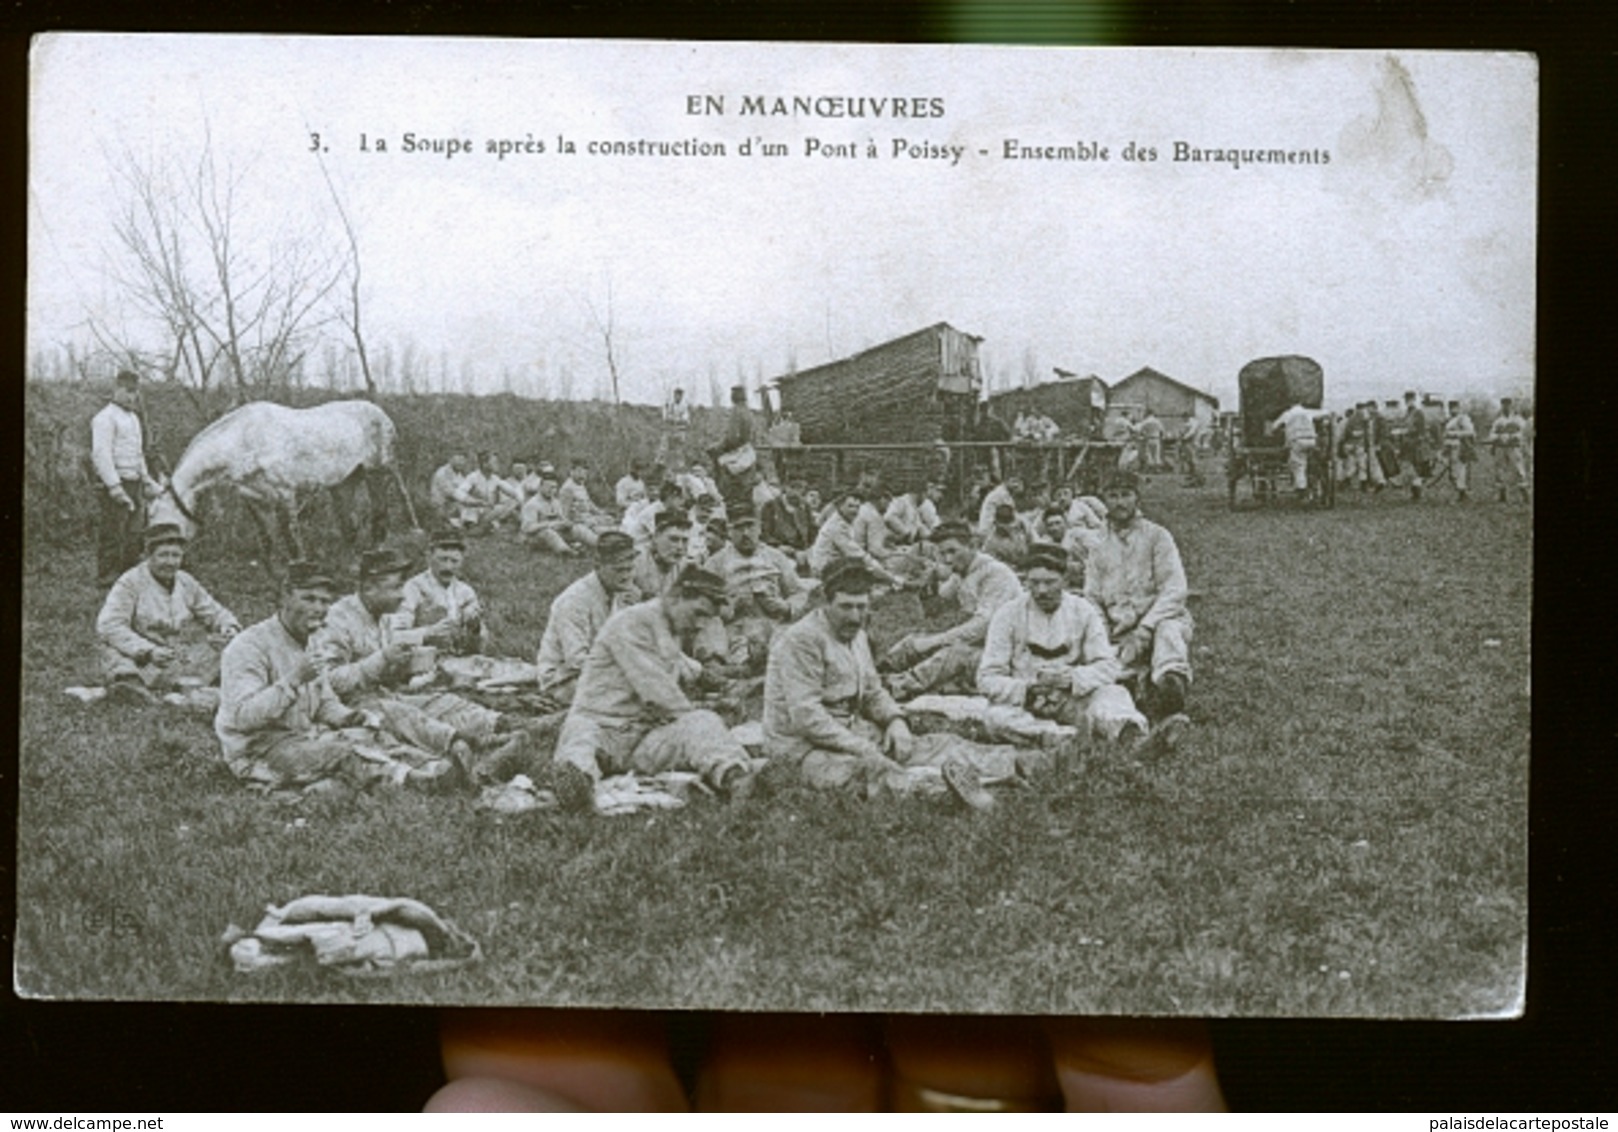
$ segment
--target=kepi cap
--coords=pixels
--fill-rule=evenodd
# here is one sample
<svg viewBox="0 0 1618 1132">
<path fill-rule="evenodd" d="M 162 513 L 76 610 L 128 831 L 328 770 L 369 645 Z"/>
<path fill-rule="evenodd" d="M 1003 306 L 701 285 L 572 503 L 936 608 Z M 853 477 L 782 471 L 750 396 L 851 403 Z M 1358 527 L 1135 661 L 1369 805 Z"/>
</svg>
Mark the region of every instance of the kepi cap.
<svg viewBox="0 0 1618 1132">
<path fill-rule="evenodd" d="M 839 593 L 863 594 L 869 592 L 876 584 L 878 579 L 857 559 L 843 558 L 831 562 L 822 573 L 822 591 L 828 599 Z"/>
<path fill-rule="evenodd" d="M 1052 543 L 1039 543 L 1030 548 L 1024 560 L 1025 569 L 1045 568 L 1060 574 L 1067 570 L 1068 562 L 1067 552 L 1060 546 Z"/>
<path fill-rule="evenodd" d="M 190 541 L 177 524 L 166 522 L 149 525 L 143 533 L 143 545 L 148 552 L 158 545 L 173 543 L 184 545 Z"/>
<path fill-rule="evenodd" d="M 411 569 L 411 564 L 393 550 L 379 548 L 366 551 L 360 557 L 358 574 L 361 581 L 393 574 L 403 575 Z"/>
<path fill-rule="evenodd" d="M 595 556 L 598 562 L 614 562 L 633 557 L 635 553 L 634 538 L 621 531 L 608 530 L 600 534 L 595 550 Z"/>
<path fill-rule="evenodd" d="M 686 565 L 679 574 L 673 588 L 686 597 L 704 597 L 720 603 L 724 602 L 728 595 L 728 589 L 724 579 L 714 573 L 695 565 Z"/>
<path fill-rule="evenodd" d="M 299 560 L 288 563 L 285 583 L 288 589 L 321 589 L 332 592 L 336 587 L 335 573 L 323 564 L 308 560 Z"/>
</svg>

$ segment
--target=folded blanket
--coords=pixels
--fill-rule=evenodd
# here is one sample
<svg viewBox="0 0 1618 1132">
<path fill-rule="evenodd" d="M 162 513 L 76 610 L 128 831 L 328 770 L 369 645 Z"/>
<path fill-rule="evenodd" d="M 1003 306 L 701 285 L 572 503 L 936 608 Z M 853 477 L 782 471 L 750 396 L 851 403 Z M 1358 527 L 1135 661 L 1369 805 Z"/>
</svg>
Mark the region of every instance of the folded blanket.
<svg viewBox="0 0 1618 1132">
<path fill-rule="evenodd" d="M 342 896 L 310 895 L 278 907 L 271 904 L 251 935 L 230 924 L 223 937 L 237 972 L 246 973 L 313 958 L 318 965 L 356 976 L 389 975 L 401 970 L 422 971 L 454 969 L 482 959 L 480 945 L 452 922 L 443 918 L 426 905 L 411 899 L 356 895 Z"/>
</svg>

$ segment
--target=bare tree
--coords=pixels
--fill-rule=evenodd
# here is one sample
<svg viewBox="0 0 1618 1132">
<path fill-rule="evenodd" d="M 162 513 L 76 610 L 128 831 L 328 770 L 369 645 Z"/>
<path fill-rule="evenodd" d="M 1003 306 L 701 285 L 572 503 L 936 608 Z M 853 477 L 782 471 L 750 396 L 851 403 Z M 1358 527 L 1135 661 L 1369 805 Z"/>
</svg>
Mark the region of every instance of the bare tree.
<svg viewBox="0 0 1618 1132">
<path fill-rule="evenodd" d="M 606 279 L 606 293 L 603 313 L 588 297 L 584 302 L 603 345 L 607 370 L 611 385 L 612 402 L 615 407 L 621 405 L 620 372 L 622 345 L 615 337 L 615 313 L 612 284 L 610 276 Z"/>
<path fill-rule="evenodd" d="M 349 249 L 349 260 L 346 273 L 348 280 L 346 301 L 338 317 L 347 329 L 353 340 L 367 397 L 375 401 L 378 389 L 371 370 L 362 327 L 362 303 L 361 298 L 362 264 L 357 233 L 322 157 L 316 155 L 319 166 L 344 232 Z"/>
<path fill-rule="evenodd" d="M 241 200 L 249 174 L 217 159 L 208 133 L 195 163 L 182 164 L 172 158 L 143 161 L 129 151 L 110 161 L 120 201 L 113 219 L 114 240 L 108 251 L 107 278 L 132 306 L 141 326 L 115 328 L 103 318 L 91 319 L 91 330 L 108 353 L 181 383 L 204 417 L 210 391 L 228 380 L 235 402 L 243 401 L 259 391 L 301 380 L 304 357 L 321 325 L 320 309 L 343 275 L 313 230 L 288 223 L 269 233 L 250 227 Z M 152 330 L 158 330 L 162 345 L 151 346 Z"/>
</svg>

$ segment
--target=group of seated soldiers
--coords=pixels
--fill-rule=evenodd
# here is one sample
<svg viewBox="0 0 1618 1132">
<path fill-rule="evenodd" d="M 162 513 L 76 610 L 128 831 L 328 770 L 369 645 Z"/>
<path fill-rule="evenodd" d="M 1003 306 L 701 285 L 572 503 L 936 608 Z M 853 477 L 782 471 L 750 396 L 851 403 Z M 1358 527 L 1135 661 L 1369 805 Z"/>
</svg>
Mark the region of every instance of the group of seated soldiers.
<svg viewBox="0 0 1618 1132">
<path fill-rule="evenodd" d="M 937 732 L 912 734 L 903 704 L 927 693 L 968 694 L 1134 752 L 1173 750 L 1185 732 L 1191 628 L 1183 569 L 1172 536 L 1138 513 L 1139 483 L 1122 473 L 1098 500 L 1027 498 L 1015 480 L 997 486 L 981 501 L 978 527 L 939 515 L 940 485 L 928 483 L 877 508 L 875 476 L 834 493 L 823 513 L 802 483 L 731 500 L 720 524 L 702 491 L 694 516 L 683 509 L 687 485 L 666 480 L 652 505 L 632 492 L 619 526 L 594 525 L 586 542 L 595 566 L 554 598 L 536 655 L 537 684 L 561 721 L 546 766 L 532 765 L 526 719 L 492 710 L 430 682 L 435 653 L 487 653 L 490 636 L 478 596 L 461 576 L 467 536 L 449 525 L 432 538 L 425 571 L 385 548 L 362 555 L 355 592 L 342 596 L 334 572 L 306 561 L 289 566 L 276 613 L 245 630 L 181 568 L 186 541 L 173 526 L 150 531 L 146 559 L 115 584 L 97 625 L 114 694 L 142 700 L 174 680 L 185 658 L 175 645 L 188 625 L 224 643 L 215 726 L 228 767 L 240 777 L 281 789 L 389 783 L 439 789 L 461 782 L 490 786 L 523 771 L 545 776 L 565 805 L 586 807 L 604 776 L 692 771 L 723 797 L 745 797 L 768 766 L 788 766 L 813 786 L 875 794 L 955 794 L 977 809 L 992 804 L 983 784 L 1025 775 L 1050 756 Z M 873 594 L 906 588 L 958 606 L 962 620 L 941 632 L 909 632 L 877 662 L 866 634 Z M 701 695 L 727 680 L 763 683 L 763 741 L 751 753 Z M 1005 507 L 1064 520 L 1037 528 L 1015 567 L 983 550 Z M 1069 513 L 1082 513 L 1083 541 L 1059 540 Z"/>
</svg>

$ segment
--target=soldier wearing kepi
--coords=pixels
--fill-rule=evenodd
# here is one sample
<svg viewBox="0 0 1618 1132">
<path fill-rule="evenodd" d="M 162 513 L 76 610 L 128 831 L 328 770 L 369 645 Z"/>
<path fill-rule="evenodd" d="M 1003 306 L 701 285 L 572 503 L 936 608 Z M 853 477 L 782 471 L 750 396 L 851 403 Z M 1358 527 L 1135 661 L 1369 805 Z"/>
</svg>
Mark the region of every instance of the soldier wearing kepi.
<svg viewBox="0 0 1618 1132">
<path fill-rule="evenodd" d="M 728 600 L 725 612 L 728 647 L 725 654 L 734 662 L 743 662 L 758 673 L 763 670 L 771 641 L 778 627 L 800 616 L 808 604 L 809 592 L 797 573 L 795 562 L 784 552 L 760 542 L 760 522 L 750 504 L 738 503 L 732 510 L 729 542 L 707 559 L 703 568 L 727 581 Z"/>
<path fill-rule="evenodd" d="M 1525 503 L 1528 498 L 1527 476 L 1524 452 L 1528 422 L 1515 410 L 1512 398 L 1502 398 L 1500 412 L 1491 425 L 1488 442 L 1493 454 L 1493 468 L 1498 500 L 1505 503 L 1509 487 L 1516 487 Z"/>
<path fill-rule="evenodd" d="M 109 591 L 96 622 L 103 674 L 111 699 L 133 703 L 151 702 L 153 691 L 165 691 L 189 682 L 200 687 L 218 682 L 220 645 L 240 631 L 238 620 L 181 567 L 187 541 L 177 525 L 164 523 L 150 526 L 145 534 L 146 559 L 119 577 Z"/>
<path fill-rule="evenodd" d="M 489 644 L 489 631 L 478 595 L 460 576 L 465 557 L 466 544 L 464 534 L 453 528 L 444 528 L 432 537 L 427 568 L 405 582 L 398 618 L 406 628 L 435 628 L 440 630 L 440 647 L 453 654 L 468 655 L 486 652 Z"/>
<path fill-rule="evenodd" d="M 1458 502 L 1466 502 L 1469 497 L 1470 469 L 1476 458 L 1476 430 L 1469 414 L 1464 412 L 1459 401 L 1451 400 L 1448 405 L 1449 415 L 1445 423 L 1443 433 L 1444 443 L 1443 452 L 1445 463 L 1453 478 L 1457 491 Z"/>
<path fill-rule="evenodd" d="M 227 766 L 238 777 L 275 788 L 308 787 L 330 779 L 357 786 L 379 781 L 435 789 L 452 780 L 455 762 L 406 745 L 395 745 L 381 733 L 387 722 L 375 713 L 348 707 L 335 694 L 316 660 L 306 651 L 311 635 L 321 626 L 335 596 L 333 573 L 311 562 L 289 563 L 278 612 L 234 637 L 222 655 L 221 695 L 215 726 Z"/>
<path fill-rule="evenodd" d="M 93 416 L 91 424 L 91 460 L 98 487 L 98 585 L 109 586 L 139 559 L 143 531 L 146 521 L 146 499 L 162 490 L 147 468 L 143 427 L 137 409 L 139 403 L 138 376 L 127 369 L 116 376 L 111 401 Z"/>
<path fill-rule="evenodd" d="M 890 692 L 900 700 L 961 684 L 969 688 L 974 684 L 989 620 L 996 609 L 1021 595 L 1021 586 L 1010 566 L 974 548 L 971 530 L 963 520 L 946 520 L 937 527 L 932 537 L 939 561 L 932 567 L 940 598 L 956 600 L 966 620 L 939 633 L 910 633 L 894 645 L 884 657 L 884 667 L 897 670 L 887 679 Z"/>
<path fill-rule="evenodd" d="M 1159 718 L 1184 712 L 1191 675 L 1188 650 L 1194 624 L 1187 605 L 1188 586 L 1178 549 L 1169 531 L 1139 515 L 1139 480 L 1131 473 L 1118 473 L 1103 492 L 1108 513 L 1106 530 L 1089 554 L 1083 595 L 1104 614 L 1114 649 L 1127 674 L 1144 675 L 1151 698 L 1145 700 Z"/>
<path fill-rule="evenodd" d="M 749 756 L 716 713 L 695 707 L 681 686 L 701 676 L 701 666 L 681 651 L 680 639 L 692 637 L 701 624 L 716 617 L 726 593 L 724 580 L 698 567 L 686 567 L 666 593 L 614 614 L 605 624 L 586 657 L 573 701 L 555 746 L 557 794 L 568 808 L 583 809 L 590 805 L 596 784 L 605 776 L 625 773 L 654 774 L 674 770 L 698 772 L 719 794 L 738 799 L 750 793 L 754 773 Z"/>
<path fill-rule="evenodd" d="M 537 654 L 538 682 L 540 690 L 558 703 L 571 704 L 584 661 L 601 629 L 612 614 L 641 600 L 633 579 L 636 556 L 634 540 L 620 531 L 602 532 L 595 548 L 596 568 L 572 583 L 553 600 Z"/>
<path fill-rule="evenodd" d="M 650 541 L 639 552 L 632 566 L 632 581 L 643 598 L 649 599 L 665 592 L 686 562 L 690 523 L 684 511 L 662 510 L 654 517 L 655 531 Z"/>
<path fill-rule="evenodd" d="M 1399 459 L 1413 500 L 1420 500 L 1432 456 L 1432 444 L 1431 427 L 1413 391 L 1406 391 L 1405 396 L 1405 411 Z"/>
<path fill-rule="evenodd" d="M 391 550 L 379 549 L 362 554 L 357 591 L 333 603 L 321 626 L 310 638 L 309 651 L 338 698 L 350 707 L 379 714 L 389 731 L 415 746 L 453 760 L 476 783 L 500 778 L 492 751 L 511 741 L 512 719 L 448 691 L 411 693 L 406 688 L 417 653 L 450 640 L 453 630 L 443 622 L 425 629 L 408 629 L 396 624 L 408 562 Z"/>
<path fill-rule="evenodd" d="M 977 678 L 979 691 L 992 702 L 1027 708 L 1032 714 L 1085 729 L 1089 734 L 1133 750 L 1147 738 L 1147 722 L 1126 689 L 1117 682 L 1125 670 L 1112 645 L 1104 617 L 1087 599 L 1065 590 L 1067 555 L 1058 545 L 1039 544 L 1029 552 L 1026 594 L 996 610 L 990 623 Z M 1156 728 L 1157 744 L 1166 749 L 1175 746 L 1188 722 L 1183 714 L 1174 714 Z"/>
<path fill-rule="evenodd" d="M 1015 755 L 1004 749 L 980 748 L 948 735 L 929 735 L 922 744 L 910 731 L 903 710 L 881 686 L 864 629 L 870 610 L 870 590 L 879 580 L 857 561 L 842 560 L 829 567 L 823 579 L 825 604 L 778 634 L 771 648 L 765 683 L 764 717 L 765 751 L 770 758 L 795 767 L 807 783 L 821 789 L 852 790 L 863 794 L 936 795 L 950 789 L 974 809 L 987 809 L 993 804 L 966 752 L 980 752 L 1005 764 L 997 769 L 1008 777 L 1016 773 Z"/>
</svg>

